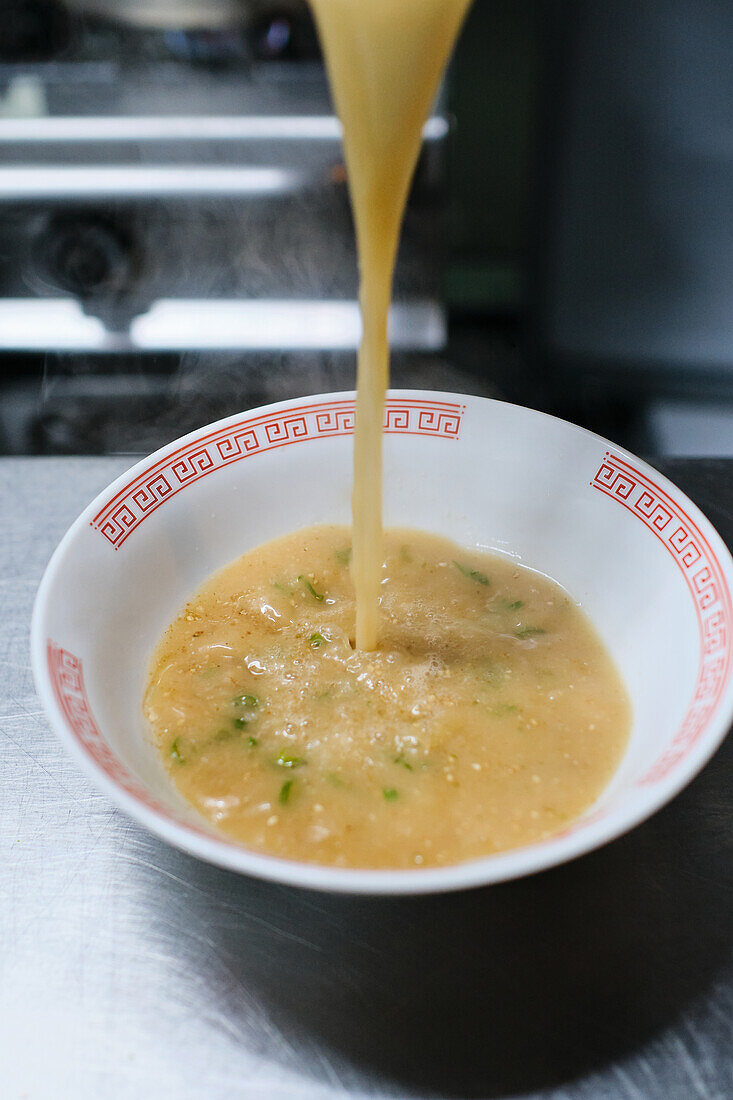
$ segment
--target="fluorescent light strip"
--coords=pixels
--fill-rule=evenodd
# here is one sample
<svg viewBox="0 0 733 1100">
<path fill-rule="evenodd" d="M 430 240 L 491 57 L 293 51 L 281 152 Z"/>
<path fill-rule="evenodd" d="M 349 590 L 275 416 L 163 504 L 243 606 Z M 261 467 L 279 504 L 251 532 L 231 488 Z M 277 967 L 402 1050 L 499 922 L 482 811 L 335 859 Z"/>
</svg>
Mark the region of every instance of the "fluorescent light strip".
<svg viewBox="0 0 733 1100">
<path fill-rule="evenodd" d="M 263 140 L 339 141 L 343 132 L 337 117 L 325 116 L 224 116 L 60 117 L 0 118 L 0 142 L 19 143 L 71 141 L 84 142 L 190 140 L 218 140 L 222 141 Z M 426 141 L 439 140 L 447 135 L 449 127 L 447 120 L 441 117 L 432 117 L 425 124 L 422 135 Z"/>
<path fill-rule="evenodd" d="M 137 348 L 242 347 L 264 350 L 293 349 L 349 349 L 358 347 L 361 333 L 361 321 L 357 303 L 349 301 L 238 300 L 224 301 L 170 299 L 157 301 L 146 314 L 135 319 L 130 326 L 130 338 Z M 445 326 L 442 311 L 435 303 L 415 303 L 394 307 L 391 320 L 391 334 L 394 346 L 440 348 L 445 343 Z"/>
<path fill-rule="evenodd" d="M 108 332 L 101 321 L 84 313 L 79 303 L 72 299 L 0 299 L 0 349 L 56 349 L 110 352 L 126 350 L 159 351 L 210 350 L 295 351 L 354 350 L 358 345 L 362 327 L 357 303 L 352 301 L 162 299 L 154 302 L 148 312 L 133 319 L 128 333 Z M 405 350 L 441 350 L 447 341 L 444 310 L 435 302 L 425 301 L 394 305 L 390 315 L 390 332 L 393 348 Z"/>
<path fill-rule="evenodd" d="M 298 173 L 277 168 L 255 167 L 231 167 L 203 168 L 183 165 L 174 167 L 114 167 L 98 166 L 76 167 L 0 167 L 0 201 L 27 201 L 37 199 L 65 199 L 83 197 L 131 197 L 201 195 L 241 195 L 278 193 L 296 189 L 302 177 Z"/>
<path fill-rule="evenodd" d="M 2 299 L 0 303 L 0 347 L 4 349 L 30 350 L 56 348 L 62 350 L 103 350 L 107 331 L 101 320 L 86 315 L 76 301 L 69 299 Z"/>
</svg>

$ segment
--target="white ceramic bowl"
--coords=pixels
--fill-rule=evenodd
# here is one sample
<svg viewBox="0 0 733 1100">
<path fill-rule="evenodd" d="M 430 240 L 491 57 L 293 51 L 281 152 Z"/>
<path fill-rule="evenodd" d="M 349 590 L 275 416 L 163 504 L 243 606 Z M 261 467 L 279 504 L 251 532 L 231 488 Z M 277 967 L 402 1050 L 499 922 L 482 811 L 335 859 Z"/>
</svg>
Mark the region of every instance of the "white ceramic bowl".
<svg viewBox="0 0 733 1100">
<path fill-rule="evenodd" d="M 345 870 L 277 859 L 248 850 L 217 834 L 182 800 L 166 775 L 144 726 L 141 701 L 150 655 L 164 629 L 193 591 L 212 572 L 265 540 L 317 522 L 350 522 L 353 394 L 334 394 L 282 403 L 228 418 L 194 432 L 137 464 L 97 497 L 71 527 L 53 556 L 39 588 L 32 622 L 32 663 L 40 698 L 60 739 L 103 791 L 143 826 L 187 852 L 230 869 L 277 881 L 336 891 L 398 894 L 441 891 L 510 879 L 557 864 L 597 847 L 644 820 L 688 783 L 721 742 L 733 718 L 731 667 L 733 562 L 721 539 L 699 510 L 674 486 L 642 461 L 580 428 L 528 409 L 489 400 L 423 391 L 392 392 L 385 419 L 385 523 L 445 534 L 463 544 L 506 553 L 558 580 L 586 610 L 616 661 L 633 701 L 633 726 L 628 749 L 612 782 L 585 815 L 565 831 L 540 843 L 450 867 L 407 871 Z"/>
</svg>

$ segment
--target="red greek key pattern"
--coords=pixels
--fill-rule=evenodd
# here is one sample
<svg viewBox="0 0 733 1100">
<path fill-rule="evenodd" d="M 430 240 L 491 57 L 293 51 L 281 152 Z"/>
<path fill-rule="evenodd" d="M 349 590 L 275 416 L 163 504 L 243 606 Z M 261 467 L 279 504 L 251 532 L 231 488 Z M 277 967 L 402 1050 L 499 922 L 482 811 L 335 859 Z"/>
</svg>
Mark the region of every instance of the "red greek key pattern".
<svg viewBox="0 0 733 1100">
<path fill-rule="evenodd" d="M 220 458 L 225 463 L 244 456 L 259 449 L 259 442 L 256 432 L 251 429 L 247 429 L 227 436 L 223 439 L 216 442 L 215 446 Z"/>
<path fill-rule="evenodd" d="M 638 511 L 648 519 L 653 526 L 659 530 L 664 530 L 671 518 L 670 512 L 662 507 L 652 494 L 645 490 L 636 502 L 635 507 Z"/>
<path fill-rule="evenodd" d="M 272 414 L 246 415 L 236 422 L 185 445 L 152 465 L 129 482 L 100 509 L 90 523 L 117 551 L 146 517 L 188 485 L 224 466 L 276 448 L 325 437 L 354 434 L 354 401 L 346 399 L 284 409 Z M 389 398 L 386 402 L 384 428 L 387 433 L 414 434 L 458 440 L 465 407 L 451 402 Z"/>
<path fill-rule="evenodd" d="M 308 436 L 309 432 L 305 417 L 300 417 L 279 418 L 265 424 L 264 428 L 268 442 L 273 443 L 302 439 Z"/>
<path fill-rule="evenodd" d="M 108 746 L 97 725 L 90 708 L 85 689 L 82 664 L 79 658 L 49 640 L 47 644 L 47 661 L 55 697 L 70 729 L 80 744 L 96 763 L 127 792 L 157 812 L 168 814 L 163 806 L 155 801 L 133 777 Z"/>
<path fill-rule="evenodd" d="M 128 532 L 133 529 L 138 521 L 138 516 L 125 504 L 121 504 L 115 511 L 108 514 L 99 527 L 102 534 L 114 545 L 124 540 Z"/>
<path fill-rule="evenodd" d="M 148 483 L 140 487 L 132 496 L 132 501 L 142 514 L 161 501 L 173 491 L 170 482 L 160 473 Z"/>
<path fill-rule="evenodd" d="M 609 463 L 605 462 L 601 466 L 595 477 L 596 487 L 600 488 L 608 494 L 618 497 L 623 500 L 627 500 L 635 488 L 637 484 Z"/>
<path fill-rule="evenodd" d="M 192 454 L 183 456 L 172 464 L 170 469 L 178 485 L 182 485 L 198 474 L 205 472 L 212 468 L 214 463 L 210 454 L 205 448 Z"/>
<path fill-rule="evenodd" d="M 719 602 L 719 598 L 714 579 L 708 566 L 704 566 L 692 575 L 693 586 L 698 598 L 701 609 L 706 610 L 714 604 Z"/>
<path fill-rule="evenodd" d="M 411 411 L 409 407 L 398 407 L 394 405 L 385 409 L 384 424 L 384 432 L 398 432 L 409 431 L 410 427 L 410 417 Z M 418 431 L 424 430 L 418 417 Z"/>
<path fill-rule="evenodd" d="M 728 682 L 731 664 L 731 640 L 733 636 L 733 617 L 730 592 L 716 555 L 691 517 L 659 486 L 647 475 L 619 456 L 607 453 L 591 483 L 592 487 L 615 499 L 644 522 L 666 548 L 681 571 L 693 601 L 699 628 L 701 654 L 696 682 L 690 704 L 682 723 L 665 752 L 639 781 L 640 785 L 656 782 L 669 774 L 697 741 L 712 717 Z"/>
<path fill-rule="evenodd" d="M 457 438 L 460 430 L 460 419 L 453 414 L 427 409 L 420 412 L 419 417 L 419 430 L 427 434 L 443 435 Z"/>
<path fill-rule="evenodd" d="M 344 435 L 354 433 L 355 414 L 353 409 L 337 409 L 316 413 L 316 427 L 319 435 Z"/>
</svg>

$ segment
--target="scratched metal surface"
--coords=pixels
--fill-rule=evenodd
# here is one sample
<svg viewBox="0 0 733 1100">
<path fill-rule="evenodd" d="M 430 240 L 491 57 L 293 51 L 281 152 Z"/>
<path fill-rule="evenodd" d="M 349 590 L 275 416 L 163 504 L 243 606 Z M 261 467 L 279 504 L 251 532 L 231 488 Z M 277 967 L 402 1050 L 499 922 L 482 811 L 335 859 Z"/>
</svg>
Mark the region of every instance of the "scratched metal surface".
<svg viewBox="0 0 733 1100">
<path fill-rule="evenodd" d="M 598 853 L 528 880 L 455 896 L 394 901 L 335 898 L 247 881 L 175 852 L 127 820 L 79 774 L 50 733 L 35 696 L 28 662 L 28 622 L 37 581 L 54 545 L 83 505 L 127 464 L 119 459 L 0 459 L 2 625 L 0 633 L 0 1097 L 34 1100 L 191 1100 L 215 1096 L 253 1100 L 319 1100 L 331 1097 L 521 1097 L 548 1100 L 729 1100 L 733 1095 L 733 883 L 732 879 L 733 737 L 686 792 L 651 821 Z M 683 462 L 666 467 L 733 541 L 733 462 Z"/>
</svg>

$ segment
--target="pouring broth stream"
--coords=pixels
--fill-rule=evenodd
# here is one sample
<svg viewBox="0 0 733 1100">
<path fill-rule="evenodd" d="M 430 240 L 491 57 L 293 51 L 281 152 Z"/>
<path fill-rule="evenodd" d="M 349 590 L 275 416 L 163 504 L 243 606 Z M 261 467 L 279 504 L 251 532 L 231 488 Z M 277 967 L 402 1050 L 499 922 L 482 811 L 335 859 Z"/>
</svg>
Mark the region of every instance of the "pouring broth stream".
<svg viewBox="0 0 733 1100">
<path fill-rule="evenodd" d="M 356 648 L 375 650 L 378 637 L 378 602 L 382 553 L 382 429 L 389 372 L 388 315 L 400 231 L 409 189 L 421 145 L 423 127 L 437 93 L 438 85 L 471 0 L 311 0 L 323 48 L 336 109 L 343 126 L 345 155 L 359 256 L 362 340 L 358 358 L 352 509 L 353 527 L 353 578 L 356 595 Z"/>
</svg>

